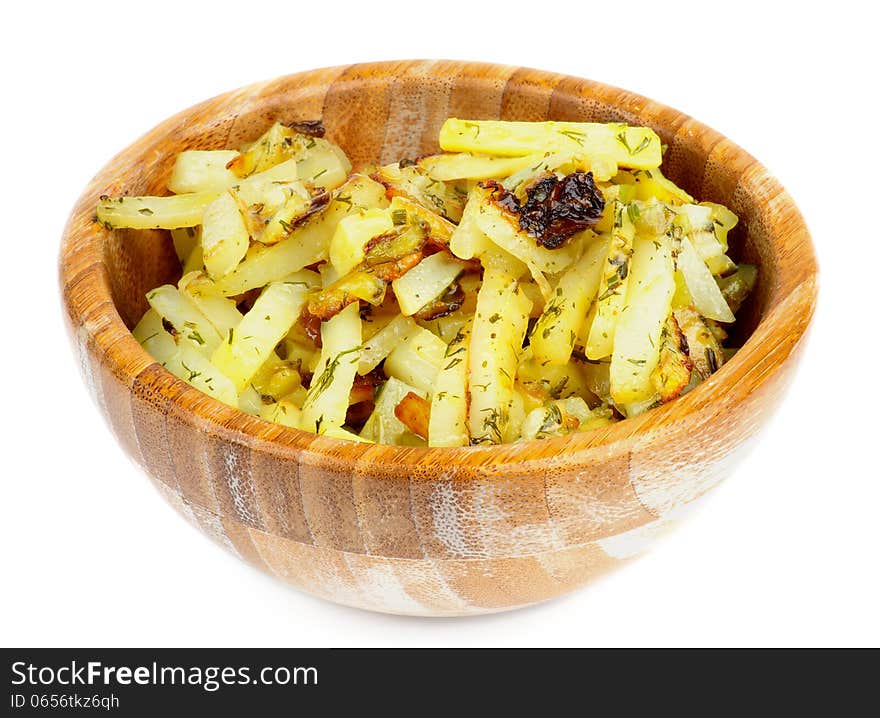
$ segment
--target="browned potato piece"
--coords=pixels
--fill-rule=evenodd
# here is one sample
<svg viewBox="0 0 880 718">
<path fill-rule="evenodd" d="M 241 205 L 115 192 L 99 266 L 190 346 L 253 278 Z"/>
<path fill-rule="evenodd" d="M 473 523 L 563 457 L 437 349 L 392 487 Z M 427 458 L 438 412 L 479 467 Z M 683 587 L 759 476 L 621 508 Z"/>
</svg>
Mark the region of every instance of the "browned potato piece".
<svg viewBox="0 0 880 718">
<path fill-rule="evenodd" d="M 395 416 L 414 433 L 422 438 L 427 438 L 428 432 L 430 413 L 430 402 L 423 398 L 412 392 L 408 392 L 397 405 L 394 410 Z"/>
<path fill-rule="evenodd" d="M 652 383 L 663 402 L 667 402 L 679 396 L 690 381 L 693 364 L 687 352 L 688 346 L 676 319 L 671 315 L 667 320 L 661 334 L 661 344 L 658 364 L 652 373 L 651 378 Z"/>
<path fill-rule="evenodd" d="M 721 367 L 724 361 L 723 351 L 715 336 L 702 316 L 692 306 L 673 310 L 673 314 L 687 343 L 688 354 L 695 368 L 703 379 L 707 378 Z"/>
</svg>

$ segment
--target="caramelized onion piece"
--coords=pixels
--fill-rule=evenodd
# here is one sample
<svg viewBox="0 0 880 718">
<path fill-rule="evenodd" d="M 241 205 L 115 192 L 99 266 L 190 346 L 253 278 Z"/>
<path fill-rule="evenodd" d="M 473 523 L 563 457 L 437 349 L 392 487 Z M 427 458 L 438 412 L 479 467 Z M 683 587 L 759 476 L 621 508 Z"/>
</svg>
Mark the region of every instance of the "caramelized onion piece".
<svg viewBox="0 0 880 718">
<path fill-rule="evenodd" d="M 537 180 L 526 191 L 526 201 L 522 204 L 519 199 L 496 182 L 488 181 L 482 184 L 492 190 L 494 200 L 507 211 L 518 216 L 520 229 L 535 238 L 538 245 L 551 249 L 559 248 L 573 235 L 596 223 L 601 218 L 604 207 L 604 197 L 595 185 L 592 173 L 576 171 L 560 179 L 553 175 L 548 175 Z"/>
</svg>

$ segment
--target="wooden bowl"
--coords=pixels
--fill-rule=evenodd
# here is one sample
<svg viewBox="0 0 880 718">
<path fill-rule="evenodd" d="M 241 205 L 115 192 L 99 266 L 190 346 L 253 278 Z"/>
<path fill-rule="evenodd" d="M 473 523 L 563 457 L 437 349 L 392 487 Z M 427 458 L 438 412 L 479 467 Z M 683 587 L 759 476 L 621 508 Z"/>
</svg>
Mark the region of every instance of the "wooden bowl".
<svg viewBox="0 0 880 718">
<path fill-rule="evenodd" d="M 121 445 L 183 517 L 246 561 L 310 593 L 343 604 L 392 613 L 440 616 L 484 613 L 526 606 L 570 591 L 629 558 L 686 506 L 721 480 L 779 402 L 804 345 L 815 302 L 817 266 L 808 231 L 791 198 L 755 159 L 724 137 L 682 113 L 635 94 L 587 80 L 523 68 L 452 61 L 401 61 L 314 70 L 246 87 L 202 103 L 167 120 L 116 156 L 84 190 L 64 231 L 59 275 L 70 333 L 85 381 Z M 340 144 L 355 163 L 390 161 L 438 151 L 437 131 L 446 117 L 620 121 L 651 126 L 668 146 L 663 171 L 700 199 L 726 203 L 741 219 L 732 239 L 735 254 L 760 266 L 759 285 L 736 326 L 743 347 L 719 372 L 686 396 L 638 417 L 592 432 L 516 445 L 434 449 L 355 444 L 309 434 L 264 421 L 217 402 L 169 374 L 142 349 L 129 332 L 146 308 L 145 293 L 159 284 L 176 281 L 181 271 L 166 232 L 107 231 L 92 220 L 99 195 L 162 193 L 178 150 L 234 148 L 255 138 L 273 122 L 322 118 L 330 139 Z"/>
</svg>

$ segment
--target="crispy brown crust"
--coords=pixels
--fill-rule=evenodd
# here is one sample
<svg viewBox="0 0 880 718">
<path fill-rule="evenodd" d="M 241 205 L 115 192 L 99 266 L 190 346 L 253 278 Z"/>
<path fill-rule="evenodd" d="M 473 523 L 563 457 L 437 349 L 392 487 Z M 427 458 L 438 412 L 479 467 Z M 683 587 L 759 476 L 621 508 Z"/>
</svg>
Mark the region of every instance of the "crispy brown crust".
<svg viewBox="0 0 880 718">
<path fill-rule="evenodd" d="M 652 383 L 660 396 L 662 402 L 668 402 L 680 396 L 690 381 L 693 364 L 688 354 L 688 343 L 675 317 L 671 315 L 667 320 L 661 338 L 660 358 L 657 366 L 651 376 Z"/>
<path fill-rule="evenodd" d="M 349 403 L 354 404 L 373 400 L 376 388 L 385 382 L 386 378 L 379 370 L 375 369 L 364 375 L 356 374 L 350 394 Z"/>
<path fill-rule="evenodd" d="M 288 123 L 281 123 L 298 133 L 314 137 L 323 138 L 325 134 L 325 129 L 321 119 L 315 120 L 292 121 Z"/>
<path fill-rule="evenodd" d="M 460 309 L 465 302 L 466 296 L 460 285 L 456 283 L 452 289 L 447 293 L 431 302 L 413 315 L 417 319 L 428 321 L 446 316 Z"/>
<path fill-rule="evenodd" d="M 674 317 L 684 337 L 686 350 L 695 370 L 705 379 L 720 368 L 724 361 L 723 353 L 720 345 L 707 322 L 693 307 L 686 307 L 673 310 Z"/>
<path fill-rule="evenodd" d="M 395 260 L 391 260 L 370 266 L 376 276 L 386 282 L 390 282 L 400 277 L 418 264 L 425 256 L 423 250 L 418 250 Z"/>
<path fill-rule="evenodd" d="M 424 439 L 427 439 L 430 414 L 430 403 L 425 399 L 409 391 L 397 405 L 394 410 L 395 416 L 412 432 Z"/>
<path fill-rule="evenodd" d="M 357 270 L 341 278 L 328 287 L 320 291 L 309 300 L 307 307 L 310 314 L 325 320 L 334 316 L 347 306 L 361 300 L 374 304 L 383 302 L 387 283 L 370 268 Z"/>
<path fill-rule="evenodd" d="M 318 348 L 322 348 L 321 330 L 320 332 L 322 320 L 320 316 L 312 314 L 307 306 L 300 317 L 299 321 L 302 325 L 306 335 Z"/>
</svg>

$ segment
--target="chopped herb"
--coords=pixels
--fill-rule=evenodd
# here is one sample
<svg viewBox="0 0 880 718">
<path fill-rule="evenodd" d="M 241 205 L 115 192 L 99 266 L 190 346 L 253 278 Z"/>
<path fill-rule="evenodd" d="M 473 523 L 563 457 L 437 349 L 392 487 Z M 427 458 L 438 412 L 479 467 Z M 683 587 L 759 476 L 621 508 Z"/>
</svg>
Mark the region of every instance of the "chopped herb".
<svg viewBox="0 0 880 718">
<path fill-rule="evenodd" d="M 489 430 L 494 437 L 496 443 L 501 443 L 503 439 L 502 427 L 507 424 L 508 418 L 505 412 L 495 407 L 488 407 L 480 410 L 488 415 L 483 419 L 483 430 Z"/>
<path fill-rule="evenodd" d="M 718 368 L 717 358 L 714 349 L 708 346 L 705 351 L 705 356 L 710 368 L 711 372 L 717 372 Z"/>
<path fill-rule="evenodd" d="M 196 329 L 191 329 L 190 333 L 186 336 L 191 339 L 201 346 L 205 344 L 205 340 Z"/>
<path fill-rule="evenodd" d="M 597 301 L 602 301 L 613 296 L 617 294 L 617 291 L 615 291 L 615 288 L 619 282 L 612 286 L 610 283 L 608 287 L 597 299 Z"/>
<path fill-rule="evenodd" d="M 138 210 L 138 213 L 142 215 L 148 216 L 152 216 L 154 214 L 152 210 L 148 208 L 143 208 Z"/>
<path fill-rule="evenodd" d="M 192 370 L 189 366 L 187 366 L 185 362 L 181 361 L 181 364 L 188 373 L 187 381 L 192 382 L 196 377 L 201 376 L 201 372 L 196 371 Z"/>
<path fill-rule="evenodd" d="M 577 143 L 579 146 L 583 146 L 583 141 L 585 137 L 584 133 L 573 130 L 563 130 L 559 133 L 570 139 Z"/>
<path fill-rule="evenodd" d="M 342 358 L 347 355 L 361 350 L 362 346 L 358 346 L 351 349 L 345 350 L 336 355 L 325 367 L 323 371 L 319 377 L 313 381 L 309 389 L 308 397 L 313 399 L 319 395 L 331 385 L 336 369 L 339 365 Z M 359 357 L 355 357 L 356 362 Z"/>
<path fill-rule="evenodd" d="M 562 426 L 562 415 L 559 407 L 555 404 L 551 404 L 548 408 L 542 424 L 537 433 L 538 435 L 543 434 L 547 434 Z"/>
<path fill-rule="evenodd" d="M 627 361 L 632 364 L 638 366 L 644 366 L 647 360 L 643 359 L 638 359 L 628 358 Z"/>
<path fill-rule="evenodd" d="M 648 136 L 645 136 L 639 144 L 639 145 L 630 153 L 634 155 L 638 154 L 650 145 L 650 140 Z"/>
<path fill-rule="evenodd" d="M 228 345 L 232 345 L 233 342 L 234 328 L 229 328 L 228 332 L 227 343 Z"/>
<path fill-rule="evenodd" d="M 402 209 L 397 209 L 399 210 L 394 210 L 391 214 L 392 221 L 395 226 L 406 224 L 407 220 L 407 215 L 406 211 Z"/>
<path fill-rule="evenodd" d="M 640 216 L 640 211 L 638 206 L 634 203 L 627 204 L 627 213 L 631 222 L 636 223 Z"/>
<path fill-rule="evenodd" d="M 556 385 L 549 389 L 549 393 L 552 398 L 558 399 L 562 398 L 562 394 L 569 380 L 569 376 L 566 375 L 562 377 Z"/>
</svg>

